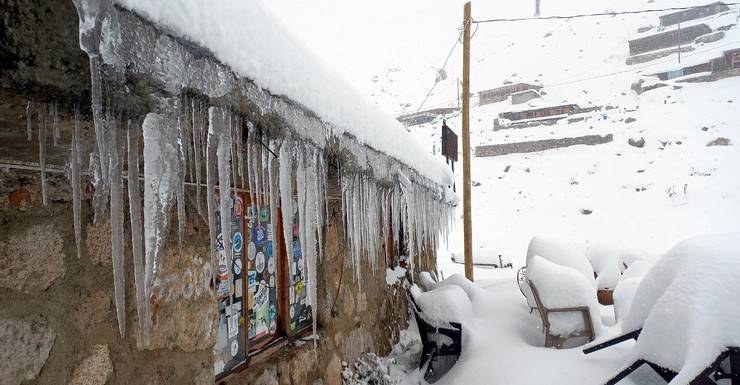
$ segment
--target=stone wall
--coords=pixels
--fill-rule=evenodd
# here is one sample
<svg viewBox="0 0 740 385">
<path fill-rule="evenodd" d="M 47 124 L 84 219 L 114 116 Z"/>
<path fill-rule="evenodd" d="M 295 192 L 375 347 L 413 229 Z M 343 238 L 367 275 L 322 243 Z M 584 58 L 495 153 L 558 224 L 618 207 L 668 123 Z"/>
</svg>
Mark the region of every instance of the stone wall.
<svg viewBox="0 0 740 385">
<path fill-rule="evenodd" d="M 477 146 L 475 152 L 475 157 L 490 157 L 506 155 L 516 153 L 522 153 L 537 152 L 552 149 L 563 148 L 576 145 L 596 145 L 610 142 L 614 139 L 611 133 L 606 135 L 588 135 L 570 138 L 548 139 L 534 141 Z"/>
<path fill-rule="evenodd" d="M 212 350 L 217 329 L 216 301 L 208 284 L 211 273 L 208 258 L 208 228 L 202 220 L 191 213 L 187 219 L 185 244 L 176 246 L 177 234 L 171 234 L 163 255 L 153 321 L 152 347 L 142 350 L 139 337 L 130 238 L 125 233 L 126 335 L 119 335 L 114 302 L 109 220 L 104 217 L 94 224 L 91 203 L 91 186 L 85 181 L 82 209 L 83 243 L 79 260 L 74 235 L 71 190 L 65 174 L 72 124 L 70 119 L 72 107 L 79 104 L 83 126 L 90 132 L 90 77 L 87 57 L 79 48 L 77 14 L 71 1 L 43 0 L 0 0 L 4 15 L 0 32 L 0 181 L 0 374 L 0 385 L 102 384 L 213 384 Z M 325 234 L 325 254 L 319 264 L 318 301 L 319 340 L 315 351 L 312 343 L 290 345 L 223 382 L 230 384 L 340 384 L 341 361 L 353 362 L 363 352 L 388 353 L 409 319 L 406 298 L 400 285 L 386 285 L 384 267 L 374 270 L 365 261 L 361 270 L 362 283 L 357 281 L 346 252 L 339 201 L 331 200 L 330 217 Z M 38 141 L 26 141 L 26 109 L 29 99 L 38 104 L 58 102 L 60 111 L 61 142 L 56 147 L 48 143 L 48 206 L 42 206 L 38 165 Z M 425 270 L 435 265 L 433 254 L 425 251 L 416 266 Z M 128 224 L 128 204 L 124 209 Z"/>
<path fill-rule="evenodd" d="M 170 299 L 162 306 L 155 328 L 156 349 L 142 350 L 137 348 L 137 324 L 129 237 L 126 243 L 126 303 L 127 333 L 123 338 L 119 335 L 112 296 L 113 290 L 109 230 L 104 219 L 100 225 L 93 225 L 88 199 L 83 202 L 83 220 L 86 225 L 86 243 L 78 260 L 75 246 L 70 192 L 67 180 L 60 174 L 53 174 L 50 180 L 49 207 L 41 204 L 38 172 L 1 169 L 0 174 L 0 374 L 0 385 L 34 384 L 194 384 L 194 379 L 204 371 L 210 373 L 213 336 L 205 326 L 212 324 L 215 317 L 215 302 L 208 291 L 184 297 L 177 284 L 169 285 L 173 292 Z M 203 267 L 201 256 L 206 250 L 202 231 L 191 226 L 188 245 L 177 253 L 171 252 L 164 267 L 177 265 L 176 270 Z"/>
</svg>

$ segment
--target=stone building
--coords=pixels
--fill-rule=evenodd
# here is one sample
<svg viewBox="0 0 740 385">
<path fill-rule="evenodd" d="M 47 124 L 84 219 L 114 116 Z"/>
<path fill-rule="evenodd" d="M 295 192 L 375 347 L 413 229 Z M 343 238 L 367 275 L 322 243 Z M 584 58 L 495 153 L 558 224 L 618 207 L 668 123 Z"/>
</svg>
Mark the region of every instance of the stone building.
<svg viewBox="0 0 740 385">
<path fill-rule="evenodd" d="M 284 89 L 276 89 L 264 73 L 235 70 L 234 62 L 205 40 L 183 37 L 175 24 L 154 9 L 139 9 L 108 1 L 0 0 L 4 15 L 0 32 L 0 51 L 3 59 L 0 87 L 0 285 L 0 384 L 341 384 L 342 362 L 353 362 L 365 352 L 387 354 L 409 321 L 403 283 L 386 283 L 386 269 L 406 267 L 409 278 L 436 265 L 436 244 L 448 225 L 455 198 L 448 192 L 451 179 L 444 166 L 414 160 L 415 148 L 396 121 L 369 108 L 357 119 Z M 281 33 L 256 4 L 243 16 L 266 37 Z M 269 68 L 268 53 L 253 49 L 248 54 L 264 68 Z M 311 69 L 310 57 L 294 46 L 304 68 Z M 353 99 L 348 102 L 360 109 L 372 103 Z M 388 148 L 381 140 L 390 138 L 402 145 Z M 379 130 L 367 133 L 384 138 L 362 137 L 369 125 Z M 354 97 L 339 87 L 331 90 L 349 98 Z M 301 76 L 276 70 L 275 77 Z M 308 82 L 308 93 L 321 93 Z M 196 16 L 206 23 L 213 14 Z"/>
<path fill-rule="evenodd" d="M 711 33 L 712 29 L 707 24 L 697 24 L 683 28 L 654 34 L 634 39 L 629 41 L 629 52 L 631 56 L 643 54 L 647 52 L 674 47 L 684 44 L 693 43 L 696 38 Z"/>
<path fill-rule="evenodd" d="M 728 6 L 722 2 L 716 2 L 702 6 L 679 11 L 663 15 L 659 17 L 661 27 L 665 27 L 681 23 L 706 17 L 730 10 Z"/>
<path fill-rule="evenodd" d="M 456 107 L 443 107 L 441 108 L 437 108 L 401 115 L 397 117 L 398 121 L 406 126 L 414 126 L 432 122 L 436 119 L 454 113 L 459 112 L 460 109 Z"/>
<path fill-rule="evenodd" d="M 478 92 L 479 98 L 479 105 L 484 105 L 504 101 L 508 99 L 512 94 L 530 90 L 540 90 L 542 86 L 524 83 L 516 83 Z"/>
</svg>

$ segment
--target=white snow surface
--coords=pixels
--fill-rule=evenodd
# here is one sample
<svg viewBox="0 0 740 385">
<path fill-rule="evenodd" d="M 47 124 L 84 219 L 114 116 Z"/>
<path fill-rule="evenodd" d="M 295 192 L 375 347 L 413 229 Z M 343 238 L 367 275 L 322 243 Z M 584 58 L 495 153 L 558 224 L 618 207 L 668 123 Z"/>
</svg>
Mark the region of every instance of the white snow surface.
<svg viewBox="0 0 740 385">
<path fill-rule="evenodd" d="M 333 125 L 334 134 L 346 133 L 355 137 L 362 143 L 396 158 L 442 186 L 451 184 L 451 175 L 438 159 L 434 158 L 418 144 L 394 118 L 383 112 L 334 71 L 320 58 L 307 49 L 302 42 L 291 33 L 281 20 L 277 19 L 261 0 L 222 0 L 214 2 L 205 2 L 198 0 L 181 0 L 176 7 L 166 1 L 137 0 L 114 0 L 119 4 L 136 12 L 211 51 L 215 56 L 239 74 L 252 80 L 258 85 L 274 94 L 285 96 L 301 104 L 318 115 L 322 120 Z"/>
<path fill-rule="evenodd" d="M 595 290 L 591 283 L 576 270 L 566 266 L 559 265 L 541 257 L 535 255 L 530 260 L 527 267 L 527 277 L 534 285 L 538 292 L 542 304 L 549 309 L 572 307 L 588 306 L 595 332 L 597 336 L 601 328 L 601 318 Z M 553 313 L 549 314 L 550 326 L 550 333 L 556 335 L 565 335 L 585 328 L 582 312 L 568 312 L 566 313 Z"/>
<path fill-rule="evenodd" d="M 595 286 L 594 271 L 591 265 L 586 257 L 582 246 L 572 243 L 565 242 L 557 239 L 540 236 L 535 236 L 531 240 L 527 249 L 526 258 L 528 267 L 527 271 L 529 275 L 529 266 L 536 255 L 558 265 L 571 268 L 582 274 L 586 281 Z"/>
<path fill-rule="evenodd" d="M 428 292 L 422 292 L 418 286 L 412 285 L 411 292 L 422 311 L 424 319 L 431 325 L 437 327 L 449 327 L 449 322 L 458 322 L 464 325 L 470 325 L 474 315 L 473 306 L 466 293 L 460 286 L 454 285 L 449 285 L 437 288 Z"/>
<path fill-rule="evenodd" d="M 644 278 L 636 293 L 630 310 L 624 321 L 623 330 L 628 331 L 643 328 L 632 355 L 633 359 L 644 358 L 659 365 L 680 372 L 670 384 L 684 384 L 693 379 L 716 359 L 727 347 L 740 346 L 740 331 L 736 326 L 740 316 L 740 302 L 736 301 L 740 289 L 740 233 L 696 237 L 679 243 L 662 257 Z"/>
</svg>

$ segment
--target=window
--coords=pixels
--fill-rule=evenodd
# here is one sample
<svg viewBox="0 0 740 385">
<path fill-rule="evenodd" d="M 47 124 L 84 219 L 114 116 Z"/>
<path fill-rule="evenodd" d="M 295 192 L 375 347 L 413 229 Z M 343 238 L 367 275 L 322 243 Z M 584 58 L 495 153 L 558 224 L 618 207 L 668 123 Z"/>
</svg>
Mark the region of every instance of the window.
<svg viewBox="0 0 740 385">
<path fill-rule="evenodd" d="M 289 224 L 292 237 L 291 249 L 287 250 L 283 235 L 282 214 L 279 209 L 272 211 L 265 203 L 269 199 L 261 199 L 261 205 L 251 201 L 250 194 L 242 191 L 233 193 L 230 211 L 233 255 L 230 281 L 224 244 L 220 229 L 220 213 L 217 212 L 217 226 L 219 233 L 216 243 L 218 266 L 215 279 L 218 297 L 219 323 L 217 342 L 214 348 L 214 368 L 218 380 L 247 367 L 250 359 L 259 355 L 267 355 L 292 337 L 306 329 L 311 323 L 311 312 L 306 303 L 306 289 L 304 283 L 305 261 L 302 254 L 298 228 L 298 210 L 293 213 L 293 223 Z"/>
<path fill-rule="evenodd" d="M 731 68 L 740 68 L 740 52 L 735 52 L 731 54 Z"/>
</svg>

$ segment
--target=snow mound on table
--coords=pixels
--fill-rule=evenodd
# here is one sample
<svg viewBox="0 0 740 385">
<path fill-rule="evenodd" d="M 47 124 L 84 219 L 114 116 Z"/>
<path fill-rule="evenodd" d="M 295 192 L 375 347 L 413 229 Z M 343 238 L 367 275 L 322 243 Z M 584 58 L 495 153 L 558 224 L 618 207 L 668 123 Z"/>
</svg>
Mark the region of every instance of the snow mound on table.
<svg viewBox="0 0 740 385">
<path fill-rule="evenodd" d="M 535 255 L 528 261 L 527 277 L 534 285 L 544 306 L 549 309 L 572 307 L 587 306 L 589 311 L 596 336 L 600 332 L 601 318 L 595 290 L 592 284 L 578 271 L 572 268 L 556 264 L 546 259 Z M 550 322 L 550 333 L 556 335 L 565 335 L 584 328 L 583 315 L 579 312 L 569 312 L 567 313 L 553 313 L 549 314 Z"/>
<path fill-rule="evenodd" d="M 622 272 L 636 262 L 649 261 L 650 257 L 641 250 L 627 248 L 620 246 L 602 242 L 591 242 L 586 249 L 586 255 L 589 261 L 597 275 L 596 281 L 598 289 L 614 289 L 620 280 Z"/>
<path fill-rule="evenodd" d="M 240 75 L 250 79 L 256 84 L 274 94 L 283 95 L 303 105 L 316 114 L 324 121 L 332 124 L 336 135 L 346 132 L 356 137 L 359 142 L 396 158 L 441 185 L 452 185 L 451 176 L 447 168 L 408 134 L 401 124 L 364 97 L 335 71 L 330 70 L 322 60 L 306 48 L 302 42 L 260 1 L 228 0 L 211 1 L 193 0 L 180 0 L 175 7 L 168 1 L 134 0 L 114 0 L 119 4 L 139 14 L 206 49 Z"/>
<path fill-rule="evenodd" d="M 621 280 L 626 280 L 636 278 L 643 278 L 648 273 L 652 266 L 652 263 L 647 261 L 641 260 L 642 261 L 637 261 L 633 263 L 623 272 Z"/>
<path fill-rule="evenodd" d="M 530 242 L 528 247 L 526 260 L 529 271 L 529 266 L 533 257 L 538 256 L 558 265 L 572 268 L 582 274 L 585 279 L 595 288 L 596 284 L 594 277 L 594 270 L 585 255 L 583 248 L 578 245 L 568 243 L 540 236 L 534 236 Z"/>
<path fill-rule="evenodd" d="M 628 331 L 643 328 L 632 355 L 634 359 L 644 358 L 659 365 L 680 372 L 671 383 L 687 383 L 709 365 L 729 346 L 740 346 L 740 330 L 736 327 L 740 319 L 740 302 L 736 299 L 740 290 L 740 233 L 729 234 L 699 237 L 683 241 L 666 253 L 645 276 L 637 291 L 629 312 L 624 321 L 623 330 Z"/>
<path fill-rule="evenodd" d="M 622 279 L 617 285 L 613 293 L 613 298 L 615 318 L 617 322 L 621 322 L 629 312 L 633 300 L 636 292 L 641 282 L 641 278 L 629 278 L 627 279 Z"/>
<path fill-rule="evenodd" d="M 436 284 L 435 288 L 441 288 L 453 285 L 459 287 L 464 291 L 471 302 L 475 301 L 476 297 L 480 297 L 482 289 L 477 286 L 461 274 L 456 273 L 452 275 L 444 280 Z"/>
<path fill-rule="evenodd" d="M 648 272 L 652 266 L 652 263 L 646 260 L 637 260 L 630 265 L 623 273 L 619 282 L 614 290 L 613 296 L 615 317 L 617 322 L 621 322 L 628 313 L 636 292 L 643 278 Z"/>
<path fill-rule="evenodd" d="M 471 325 L 474 316 L 472 304 L 464 290 L 460 287 L 456 285 L 451 285 L 440 287 L 428 292 L 422 292 L 418 286 L 414 285 L 411 288 L 411 292 L 416 302 L 422 311 L 424 320 L 434 327 L 449 327 L 449 322 L 458 322 L 464 325 Z"/>
</svg>

